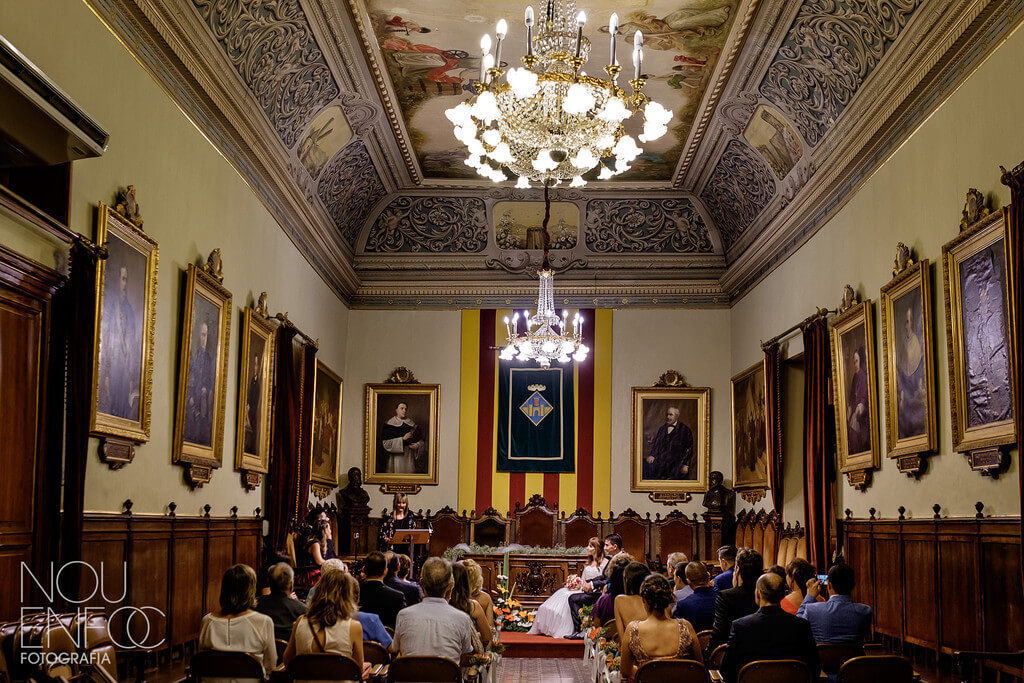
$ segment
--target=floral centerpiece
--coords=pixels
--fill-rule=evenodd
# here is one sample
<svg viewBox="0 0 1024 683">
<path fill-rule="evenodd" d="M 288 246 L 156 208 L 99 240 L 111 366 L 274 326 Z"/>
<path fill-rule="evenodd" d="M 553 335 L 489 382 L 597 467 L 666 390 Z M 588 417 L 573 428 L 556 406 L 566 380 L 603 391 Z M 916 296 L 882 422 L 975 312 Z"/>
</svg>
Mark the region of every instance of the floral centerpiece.
<svg viewBox="0 0 1024 683">
<path fill-rule="evenodd" d="M 619 648 L 619 642 L 602 638 L 597 643 L 597 648 L 605 654 L 605 663 L 608 670 L 611 672 L 620 670 L 621 662 Z"/>
<path fill-rule="evenodd" d="M 498 575 L 498 582 L 493 599 L 495 611 L 497 630 L 502 631 L 525 632 L 530 630 L 536 615 L 536 610 L 527 610 L 523 608 L 522 604 L 513 598 L 515 587 L 514 583 L 510 588 L 508 576 Z"/>
</svg>

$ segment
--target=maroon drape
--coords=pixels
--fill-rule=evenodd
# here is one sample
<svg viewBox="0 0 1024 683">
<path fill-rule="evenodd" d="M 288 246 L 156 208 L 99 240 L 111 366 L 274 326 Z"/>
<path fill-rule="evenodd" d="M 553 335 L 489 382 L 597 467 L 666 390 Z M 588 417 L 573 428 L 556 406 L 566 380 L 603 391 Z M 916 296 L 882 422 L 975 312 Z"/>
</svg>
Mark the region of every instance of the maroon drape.
<svg viewBox="0 0 1024 683">
<path fill-rule="evenodd" d="M 773 507 L 782 522 L 783 510 L 783 414 L 782 373 L 780 345 L 776 342 L 764 348 L 766 440 L 768 477 Z"/>
<path fill-rule="evenodd" d="M 312 446 L 316 357 L 317 347 L 306 342 L 303 347 L 301 360 L 302 364 L 300 392 L 300 420 L 301 428 L 298 441 L 298 450 L 297 477 L 293 513 L 293 519 L 298 520 L 305 514 L 309 499 Z"/>
<path fill-rule="evenodd" d="M 834 425 L 829 407 L 831 368 L 828 328 L 825 319 L 818 319 L 807 325 L 803 331 L 804 358 L 804 501 L 809 560 L 822 572 L 828 567 L 830 553 L 829 532 L 834 516 L 832 494 L 832 483 L 835 479 L 834 456 Z"/>
<path fill-rule="evenodd" d="M 1011 203 L 1008 209 L 1007 236 L 1007 248 L 1011 312 L 1014 369 L 1017 389 L 1015 396 L 1015 414 L 1018 425 L 1017 432 L 1018 459 L 1023 452 L 1021 446 L 1024 442 L 1022 425 L 1024 421 L 1024 381 L 1021 376 L 1024 369 L 1024 344 L 1022 344 L 1022 332 L 1024 321 L 1020 311 L 1021 300 L 1024 295 L 1024 280 L 1022 280 L 1022 268 L 1024 268 L 1024 220 L 1024 162 L 1012 170 L 1003 174 L 1002 182 L 1011 188 Z M 1024 541 L 1024 470 L 1018 462 L 1021 502 L 1021 537 Z M 1021 546 L 1022 581 L 1024 579 L 1024 542 Z"/>
</svg>

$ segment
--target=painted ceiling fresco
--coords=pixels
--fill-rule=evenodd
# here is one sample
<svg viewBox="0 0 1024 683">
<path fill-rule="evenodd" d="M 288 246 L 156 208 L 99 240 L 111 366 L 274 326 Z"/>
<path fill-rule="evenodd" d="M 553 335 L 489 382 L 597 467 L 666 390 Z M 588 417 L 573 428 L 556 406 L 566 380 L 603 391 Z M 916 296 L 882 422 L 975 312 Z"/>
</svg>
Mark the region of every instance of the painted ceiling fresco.
<svg viewBox="0 0 1024 683">
<path fill-rule="evenodd" d="M 467 156 L 463 146 L 455 139 L 444 111 L 471 95 L 480 69 L 480 36 L 493 32 L 496 21 L 503 17 L 509 22 L 509 33 L 503 48 L 503 64 L 514 67 L 525 52 L 525 29 L 520 18 L 526 4 L 484 2 L 480 0 L 447 0 L 443 2 L 413 2 L 398 4 L 392 0 L 365 0 L 374 35 L 422 172 L 428 178 L 477 178 L 475 171 L 462 163 Z M 621 64 L 630 53 L 635 30 L 644 32 L 644 72 L 649 76 L 645 92 L 675 113 L 666 136 L 644 146 L 644 153 L 620 179 L 670 181 L 703 96 L 735 20 L 738 0 L 650 0 L 646 2 L 605 0 L 586 0 L 577 3 L 590 17 L 585 33 L 592 42 L 591 58 L 585 70 L 601 76 L 609 57 L 607 20 L 612 12 L 619 13 L 621 24 L 617 55 Z M 623 64 L 627 76 L 632 66 Z"/>
</svg>

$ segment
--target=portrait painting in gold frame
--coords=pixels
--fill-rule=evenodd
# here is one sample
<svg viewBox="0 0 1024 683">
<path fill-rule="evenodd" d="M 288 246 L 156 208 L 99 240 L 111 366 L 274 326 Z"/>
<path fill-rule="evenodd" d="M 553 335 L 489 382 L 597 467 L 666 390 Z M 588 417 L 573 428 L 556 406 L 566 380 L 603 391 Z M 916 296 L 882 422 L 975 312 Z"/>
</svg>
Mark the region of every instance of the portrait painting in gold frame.
<svg viewBox="0 0 1024 683">
<path fill-rule="evenodd" d="M 833 384 L 839 470 L 844 473 L 855 488 L 862 489 L 870 484 L 871 471 L 880 467 L 877 396 L 877 377 L 875 365 L 872 302 L 868 300 L 854 305 L 829 323 L 832 350 Z"/>
<path fill-rule="evenodd" d="M 881 289 L 882 358 L 885 395 L 885 417 L 887 456 L 897 460 L 900 471 L 917 474 L 922 466 L 919 455 L 936 451 L 938 444 L 934 371 L 933 326 L 929 260 L 922 260 L 916 263 L 910 263 Z"/>
<path fill-rule="evenodd" d="M 310 482 L 315 494 L 322 498 L 338 485 L 340 461 L 341 427 L 343 388 L 343 379 L 317 359 L 314 386 L 314 404 L 313 429 L 311 443 Z"/>
<path fill-rule="evenodd" d="M 711 389 L 707 387 L 657 386 L 657 387 L 632 387 L 631 472 L 631 491 L 651 493 L 666 492 L 701 492 L 707 490 L 710 460 L 710 399 Z"/>
<path fill-rule="evenodd" d="M 767 459 L 766 383 L 764 361 L 762 360 L 731 379 L 732 409 L 733 486 L 736 491 L 763 489 L 769 489 L 769 477 Z"/>
<path fill-rule="evenodd" d="M 1008 446 L 1016 442 L 1016 430 L 1013 404 L 1015 374 L 1012 360 L 1005 246 L 1004 213 L 996 212 L 978 221 L 943 247 L 943 267 L 949 373 L 952 438 L 954 450 L 965 453 Z M 990 464 L 976 469 L 999 469 Z"/>
<path fill-rule="evenodd" d="M 222 462 L 232 295 L 210 271 L 210 265 L 202 268 L 189 264 L 184 295 L 173 451 L 173 462 L 185 465 L 190 484 L 201 485 L 209 480 L 213 469 L 221 467 Z M 219 251 L 215 263 L 219 267 Z"/>
<path fill-rule="evenodd" d="M 365 482 L 377 484 L 436 485 L 438 481 L 439 440 L 438 427 L 439 385 L 414 383 L 365 384 L 364 463 Z"/>
<path fill-rule="evenodd" d="M 272 395 L 274 371 L 276 327 L 259 311 L 250 305 L 243 311 L 236 432 L 235 469 L 243 472 L 246 488 L 258 487 L 261 476 L 269 471 L 270 449 L 272 425 Z"/>
<path fill-rule="evenodd" d="M 90 430 L 92 434 L 119 437 L 135 443 L 149 441 L 152 403 L 153 350 L 159 249 L 156 241 L 127 219 L 102 203 L 98 205 L 96 242 L 107 248 L 107 258 L 97 262 L 95 327 L 92 399 Z"/>
</svg>

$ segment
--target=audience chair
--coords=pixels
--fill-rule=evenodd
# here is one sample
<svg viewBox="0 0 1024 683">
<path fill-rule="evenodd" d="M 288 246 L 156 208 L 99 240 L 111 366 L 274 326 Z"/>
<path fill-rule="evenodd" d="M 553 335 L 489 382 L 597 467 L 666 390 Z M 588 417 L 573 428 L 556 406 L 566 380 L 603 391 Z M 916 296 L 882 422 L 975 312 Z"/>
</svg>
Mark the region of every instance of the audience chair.
<svg viewBox="0 0 1024 683">
<path fill-rule="evenodd" d="M 389 668 L 389 680 L 398 683 L 408 682 L 425 683 L 458 683 L 461 679 L 461 673 L 459 667 L 452 661 L 441 657 L 423 656 L 407 656 L 394 659 Z"/>
<path fill-rule="evenodd" d="M 281 639 L 275 639 L 275 645 L 277 656 L 279 662 L 283 661 L 283 656 L 287 648 L 289 641 Z"/>
<path fill-rule="evenodd" d="M 883 643 L 864 643 L 863 647 L 865 656 L 887 656 L 890 654 Z"/>
<path fill-rule="evenodd" d="M 219 678 L 264 681 L 264 673 L 262 665 L 256 657 L 249 653 L 217 651 L 208 650 L 196 653 L 190 660 L 188 680 L 194 683 L 198 683 L 207 678 Z"/>
<path fill-rule="evenodd" d="M 362 679 L 362 672 L 354 660 L 340 654 L 320 653 L 298 655 L 288 663 L 286 669 L 293 683 L 298 683 L 304 681 L 358 681 Z"/>
<path fill-rule="evenodd" d="M 852 643 L 837 643 L 835 644 L 823 643 L 817 647 L 822 670 L 825 674 L 833 676 L 837 674 L 839 670 L 845 662 L 856 657 L 861 657 L 865 655 L 864 648 L 860 645 Z"/>
<path fill-rule="evenodd" d="M 394 638 L 394 629 L 390 627 L 385 626 L 385 630 L 392 639 Z"/>
<path fill-rule="evenodd" d="M 887 656 L 862 656 L 851 659 L 841 666 L 838 673 L 837 683 L 878 683 L 882 680 L 886 683 L 912 683 L 914 679 L 913 667 L 909 661 L 899 656 L 891 655 Z"/>
<path fill-rule="evenodd" d="M 713 631 L 711 630 L 705 630 L 698 633 L 697 634 L 698 641 L 700 650 L 702 653 L 706 651 L 710 641 Z"/>
<path fill-rule="evenodd" d="M 717 670 L 721 668 L 724 657 L 726 651 L 727 645 L 723 643 L 715 648 L 710 654 L 707 659 L 707 665 L 709 669 Z"/>
<path fill-rule="evenodd" d="M 736 683 L 814 683 L 808 667 L 804 662 L 797 660 L 761 660 L 746 664 L 740 671 Z"/>
<path fill-rule="evenodd" d="M 391 660 L 390 652 L 377 642 L 363 640 L 364 660 L 374 665 L 385 664 L 389 664 Z"/>
<path fill-rule="evenodd" d="M 63 624 L 55 624 L 44 630 L 41 636 L 41 652 L 44 656 L 55 655 L 54 662 L 58 659 L 60 655 L 72 655 L 77 652 L 77 646 L 71 634 Z M 51 678 L 63 678 L 70 679 L 78 673 L 78 667 L 70 664 L 47 664 L 40 665 L 42 672 Z"/>
<path fill-rule="evenodd" d="M 701 664 L 693 660 L 683 659 L 666 659 L 650 661 L 640 666 L 634 677 L 634 683 L 710 683 L 710 675 L 707 669 Z"/>
</svg>

